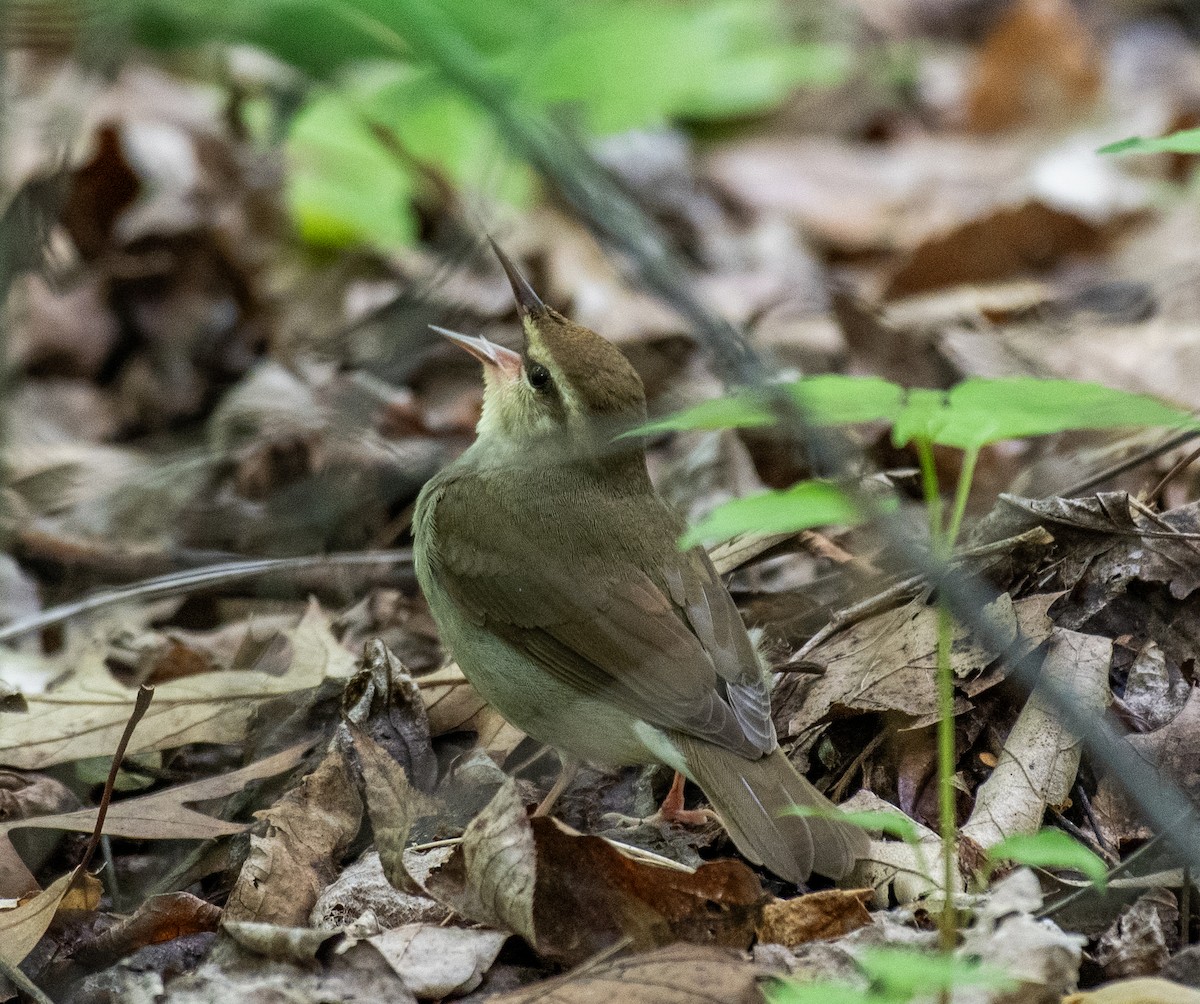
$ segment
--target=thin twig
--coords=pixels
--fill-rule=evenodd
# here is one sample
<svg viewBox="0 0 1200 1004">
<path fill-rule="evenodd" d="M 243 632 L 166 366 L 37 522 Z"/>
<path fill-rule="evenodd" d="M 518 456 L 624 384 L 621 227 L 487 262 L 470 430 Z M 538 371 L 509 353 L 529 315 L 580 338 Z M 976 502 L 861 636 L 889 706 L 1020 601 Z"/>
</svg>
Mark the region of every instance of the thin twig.
<svg viewBox="0 0 1200 1004">
<path fill-rule="evenodd" d="M 1200 447 L 1189 453 L 1172 467 L 1146 496 L 1150 499 L 1157 499 L 1171 480 L 1198 458 L 1200 458 Z"/>
<path fill-rule="evenodd" d="M 143 685 L 139 689 L 132 712 L 116 749 L 98 809 L 93 832 L 80 863 L 77 868 L 77 873 L 81 873 L 86 869 L 100 842 L 105 819 L 121 763 L 124 758 L 126 749 L 136 726 L 149 708 L 155 688 Z"/>
<path fill-rule="evenodd" d="M 298 571 L 321 566 L 355 566 L 377 564 L 408 564 L 412 559 L 411 549 L 374 552 L 350 552 L 338 554 L 276 559 L 256 559 L 218 564 L 165 575 L 118 588 L 99 592 L 14 621 L 0 628 L 0 642 L 9 641 L 86 613 L 90 613 L 119 603 L 133 601 L 145 602 L 219 584 L 276 573 Z"/>
</svg>

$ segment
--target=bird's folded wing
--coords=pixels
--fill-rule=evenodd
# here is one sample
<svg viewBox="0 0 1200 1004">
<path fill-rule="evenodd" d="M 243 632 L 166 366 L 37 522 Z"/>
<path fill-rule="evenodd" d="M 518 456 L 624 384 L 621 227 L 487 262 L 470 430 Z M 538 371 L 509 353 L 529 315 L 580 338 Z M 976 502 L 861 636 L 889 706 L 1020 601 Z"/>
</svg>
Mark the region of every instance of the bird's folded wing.
<svg viewBox="0 0 1200 1004">
<path fill-rule="evenodd" d="M 465 532 L 466 524 L 458 521 L 454 541 L 440 548 L 430 566 L 440 585 L 473 621 L 485 626 L 559 680 L 590 696 L 604 696 L 632 715 L 659 727 L 680 731 L 754 758 L 777 745 L 770 717 L 769 693 L 753 647 L 732 601 L 703 552 L 662 554 L 649 569 L 616 546 L 599 558 L 582 552 L 562 561 L 541 553 L 527 541 L 514 543 L 512 534 L 490 534 L 486 528 Z"/>
</svg>

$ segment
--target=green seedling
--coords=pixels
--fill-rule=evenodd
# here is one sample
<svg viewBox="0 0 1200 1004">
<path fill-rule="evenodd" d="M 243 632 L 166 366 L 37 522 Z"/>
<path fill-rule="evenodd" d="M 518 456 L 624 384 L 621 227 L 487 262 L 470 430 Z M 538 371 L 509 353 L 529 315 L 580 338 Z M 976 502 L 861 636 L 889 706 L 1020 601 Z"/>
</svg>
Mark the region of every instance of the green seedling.
<svg viewBox="0 0 1200 1004">
<path fill-rule="evenodd" d="M 641 434 L 683 429 L 760 428 L 773 424 L 779 416 L 778 394 L 782 388 L 802 411 L 804 420 L 818 427 L 874 422 L 888 422 L 895 447 L 912 446 L 919 460 L 932 552 L 943 561 L 950 559 L 960 531 L 978 458 L 983 447 L 1002 441 L 1082 429 L 1196 426 L 1194 417 L 1154 399 L 1089 383 L 1028 378 L 969 379 L 946 391 L 902 388 L 883 379 L 829 375 L 800 380 L 770 393 L 760 390 L 735 394 L 719 402 L 709 402 L 641 427 Z M 686 536 L 685 543 L 731 537 L 739 533 L 806 529 L 832 523 L 848 524 L 864 517 L 847 495 L 840 508 L 835 496 L 841 490 L 829 483 L 809 481 L 782 492 L 762 493 L 722 505 Z M 941 943 L 946 952 L 955 945 L 957 920 L 949 890 L 953 887 L 957 833 L 954 792 L 954 682 L 950 657 L 952 621 L 944 606 L 939 607 L 937 656 L 939 813 L 942 842 L 942 881 L 946 894 L 940 921 Z M 960 472 L 948 513 L 944 507 L 934 459 L 934 446 L 961 449 Z"/>
</svg>

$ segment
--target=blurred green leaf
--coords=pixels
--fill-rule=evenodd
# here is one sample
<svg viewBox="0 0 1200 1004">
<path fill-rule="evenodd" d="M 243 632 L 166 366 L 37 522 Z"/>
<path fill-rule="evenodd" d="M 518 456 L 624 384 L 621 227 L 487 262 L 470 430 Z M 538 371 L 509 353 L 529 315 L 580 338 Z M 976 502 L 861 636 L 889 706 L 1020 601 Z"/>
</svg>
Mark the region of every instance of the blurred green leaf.
<svg viewBox="0 0 1200 1004">
<path fill-rule="evenodd" d="M 882 999 L 906 1000 L 913 996 L 968 986 L 1002 989 L 1016 986 L 1015 981 L 999 968 L 963 958 L 905 948 L 869 948 L 864 951 L 859 961 L 861 967 L 875 985 L 893 996 Z"/>
<path fill-rule="evenodd" d="M 288 195 L 297 229 L 305 240 L 315 245 L 334 247 L 365 241 L 384 246 L 408 242 L 415 236 L 416 223 L 409 206 L 414 184 L 410 174 L 380 145 L 351 102 L 335 91 L 314 100 L 295 117 L 289 150 Z"/>
<path fill-rule="evenodd" d="M 804 411 L 807 419 L 819 425 L 855 424 L 879 420 L 895 420 L 904 408 L 906 393 L 902 387 L 881 378 L 837 375 L 820 375 L 793 382 L 792 389 L 797 403 Z"/>
<path fill-rule="evenodd" d="M 890 1004 L 908 999 L 881 995 L 870 990 L 858 989 L 847 984 L 824 980 L 813 982 L 803 982 L 780 981 L 767 988 L 766 995 L 769 1004 Z"/>
<path fill-rule="evenodd" d="M 623 437 L 646 435 L 670 431 L 710 430 L 763 427 L 774 424 L 775 418 L 764 395 L 751 392 L 743 392 L 729 396 L 705 401 L 664 418 L 652 421 L 623 434 Z"/>
<path fill-rule="evenodd" d="M 1097 152 L 1101 154 L 1112 154 L 1135 153 L 1145 154 L 1166 152 L 1187 154 L 1200 153 L 1200 127 L 1176 132 L 1164 137 L 1149 138 L 1131 137 L 1101 147 Z"/>
<path fill-rule="evenodd" d="M 688 531 L 680 542 L 680 548 L 690 548 L 701 542 L 724 540 L 745 532 L 772 533 L 787 533 L 832 524 L 855 524 L 861 519 L 859 512 L 841 489 L 829 482 L 803 481 L 785 490 L 771 490 L 734 500 L 718 507 L 706 518 Z"/>
<path fill-rule="evenodd" d="M 1073 869 L 1085 874 L 1101 892 L 1107 887 L 1107 866 L 1099 856 L 1063 831 L 1053 828 L 1045 828 L 1035 834 L 1015 835 L 999 842 L 986 852 L 990 861 L 1008 861 L 1036 867 Z"/>
<path fill-rule="evenodd" d="M 502 6 L 466 0 L 206 0 L 183 5 L 173 0 L 123 0 L 137 40 L 159 48 L 192 47 L 213 41 L 255 45 L 329 86 L 334 93 L 318 92 L 297 118 L 289 140 L 289 154 L 304 172 L 289 187 L 301 234 L 324 245 L 367 241 L 384 246 L 410 240 L 415 226 L 408 205 L 422 166 L 502 200 L 520 202 L 533 191 L 529 171 L 506 164 L 504 136 L 497 135 L 488 114 L 442 83 L 427 65 L 426 47 L 439 37 L 456 60 L 490 79 L 499 95 L 536 111 L 571 110 L 576 124 L 596 135 L 678 120 L 717 119 L 763 111 L 778 103 L 799 83 L 834 83 L 845 75 L 848 59 L 845 49 L 793 40 L 780 4 L 758 0 L 588 0 L 505 0 Z M 411 164 L 400 161 L 361 122 L 339 121 L 329 105 L 340 103 L 369 122 L 386 126 Z M 365 211 L 372 192 L 360 182 L 369 170 L 380 170 L 383 190 L 373 213 Z M 389 86 L 364 85 L 364 65 L 394 78 Z M 383 168 L 381 152 L 393 162 Z"/>
</svg>

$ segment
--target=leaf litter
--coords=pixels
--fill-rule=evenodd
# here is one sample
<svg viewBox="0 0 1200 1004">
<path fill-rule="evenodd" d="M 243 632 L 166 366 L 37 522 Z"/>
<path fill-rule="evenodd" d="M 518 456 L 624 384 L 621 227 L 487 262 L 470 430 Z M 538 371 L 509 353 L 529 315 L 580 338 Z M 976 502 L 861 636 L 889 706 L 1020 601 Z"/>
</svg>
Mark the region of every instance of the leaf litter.
<svg viewBox="0 0 1200 1004">
<path fill-rule="evenodd" d="M 878 836 L 846 888 L 800 895 L 740 863 L 720 831 L 599 831 L 603 811 L 640 814 L 671 780 L 661 772 L 583 772 L 563 797 L 563 814 L 586 832 L 525 812 L 548 786 L 554 759 L 491 710 L 442 653 L 407 571 L 355 577 L 327 569 L 195 584 L 167 603 L 139 590 L 148 577 L 232 560 L 402 546 L 419 485 L 469 441 L 479 406 L 477 371 L 424 341 L 428 320 L 514 338 L 504 277 L 463 250 L 464 219 L 486 218 L 553 304 L 616 339 L 643 375 L 655 414 L 720 392 L 679 311 L 647 293 L 562 204 L 500 209 L 453 172 L 424 174 L 419 245 L 332 250 L 315 258 L 297 242 L 282 207 L 287 169 L 246 124 L 296 84 L 288 68 L 245 60 L 228 78 L 203 84 L 141 49 L 108 80 L 78 79 L 72 58 L 15 56 L 19 87 L 2 187 L 48 203 L 60 161 L 48 122 L 74 128 L 56 220 L 10 291 L 11 359 L 20 380 L 6 414 L 3 615 L 13 620 L 107 587 L 133 586 L 110 613 L 40 627 L 0 654 L 1 896 L 33 896 L 0 912 L 0 957 L 25 963 L 57 996 L 185 1001 L 294 992 L 298 999 L 409 999 L 474 994 L 497 1000 L 760 1000 L 765 975 L 799 975 L 807 952 L 839 952 L 845 976 L 867 942 L 916 943 L 936 889 L 932 760 L 934 609 L 867 529 L 737 539 L 713 552 L 776 669 L 775 724 L 798 766 L 853 808 L 910 814 L 914 839 Z M 665 128 L 607 138 L 598 148 L 606 163 L 688 252 L 696 293 L 788 365 L 943 389 L 969 375 L 1079 377 L 1195 407 L 1194 203 L 1182 188 L 1195 157 L 1097 158 L 1096 147 L 1127 134 L 1158 135 L 1200 110 L 1195 40 L 1184 23 L 1052 0 L 998 5 L 849 5 L 848 24 L 863 65 L 919 41 L 903 83 L 873 70 L 710 132 Z M 1180 445 L 1080 492 L 1065 488 L 1154 442 L 1103 434 L 997 444 L 981 454 L 969 519 L 985 542 L 1040 529 L 1041 542 L 963 558 L 989 581 L 1003 634 L 1130 735 L 1130 744 L 1195 796 L 1197 468 Z M 1169 971 L 1188 926 L 1178 868 L 1136 877 L 1144 886 L 1085 933 L 1095 969 L 1081 968 L 1081 937 L 1040 918 L 1042 891 L 1078 882 L 1069 874 L 1017 870 L 981 892 L 978 853 L 1003 837 L 1063 826 L 1116 859 L 1152 838 L 1105 766 L 1091 761 L 1038 697 L 1016 694 L 1002 661 L 959 631 L 954 650 L 963 908 L 974 918 L 963 950 L 1006 960 L 1025 1000 L 1056 1000 L 1084 982 L 1110 981 L 1078 999 L 1163 1001 L 1188 992 Z M 749 430 L 652 443 L 651 469 L 677 505 L 696 517 L 731 497 L 807 477 L 806 458 Z M 121 775 L 133 781 L 107 808 L 108 866 L 73 906 L 96 930 L 57 931 L 79 848 L 59 834 L 89 832 L 98 814 L 85 760 L 112 757 L 139 682 L 158 690 L 135 735 Z M 914 457 L 863 431 L 864 459 L 900 486 Z M 143 965 L 152 941 L 179 949 Z"/>
</svg>

